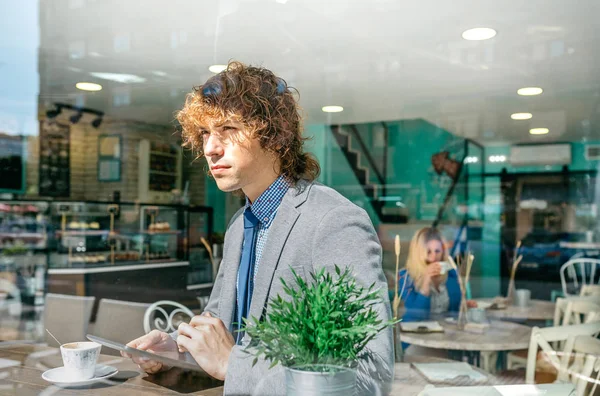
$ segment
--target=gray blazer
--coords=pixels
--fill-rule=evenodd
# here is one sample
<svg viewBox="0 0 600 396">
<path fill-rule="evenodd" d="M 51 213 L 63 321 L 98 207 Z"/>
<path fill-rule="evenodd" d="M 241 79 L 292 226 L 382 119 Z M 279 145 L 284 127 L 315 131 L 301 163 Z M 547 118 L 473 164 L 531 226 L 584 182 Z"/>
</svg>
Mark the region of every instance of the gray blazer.
<svg viewBox="0 0 600 396">
<path fill-rule="evenodd" d="M 381 263 L 381 246 L 371 221 L 365 211 L 352 203 L 334 190 L 318 183 L 301 180 L 286 193 L 270 228 L 264 251 L 257 272 L 249 315 L 259 318 L 269 311 L 269 300 L 279 294 L 284 297 L 280 277 L 294 285 L 290 266 L 308 281 L 310 271 L 318 271 L 323 265 L 333 272 L 335 263 L 341 267 L 352 266 L 358 283 L 367 287 L 374 283 L 380 290 L 384 303 L 378 307 L 379 317 L 386 322 L 391 318 L 386 282 Z M 285 395 L 285 375 L 281 365 L 269 370 L 269 362 L 261 360 L 252 368 L 253 357 L 243 351 L 249 336 L 245 336 L 241 344 L 234 347 L 229 359 L 224 395 Z M 232 217 L 225 236 L 223 259 L 210 298 L 205 310 L 222 320 L 229 329 L 232 322 L 236 303 L 236 282 L 243 238 L 243 208 Z M 389 393 L 394 374 L 393 340 L 392 331 L 388 328 L 367 344 L 369 359 L 361 360 L 358 371 L 358 384 L 363 394 L 375 394 L 372 388 L 374 382 L 384 395 Z"/>
</svg>

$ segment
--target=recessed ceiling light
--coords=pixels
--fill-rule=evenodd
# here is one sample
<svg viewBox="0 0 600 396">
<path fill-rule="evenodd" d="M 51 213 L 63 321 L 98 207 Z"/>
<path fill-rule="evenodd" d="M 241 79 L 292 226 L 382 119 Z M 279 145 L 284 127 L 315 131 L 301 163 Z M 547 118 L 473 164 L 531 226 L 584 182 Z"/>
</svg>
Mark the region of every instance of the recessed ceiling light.
<svg viewBox="0 0 600 396">
<path fill-rule="evenodd" d="M 550 133 L 548 128 L 534 128 L 529 130 L 530 134 L 535 135 L 542 135 Z"/>
<path fill-rule="evenodd" d="M 114 73 L 94 72 L 90 72 L 90 75 L 102 79 L 123 83 L 141 83 L 146 81 L 146 79 L 142 77 L 132 74 Z"/>
<path fill-rule="evenodd" d="M 466 30 L 462 34 L 462 38 L 466 40 L 472 41 L 476 41 L 487 40 L 493 38 L 498 33 L 494 29 L 490 28 L 481 27 L 479 28 L 474 28 Z"/>
<path fill-rule="evenodd" d="M 532 114 L 530 113 L 513 113 L 515 114 L 511 114 L 511 119 L 516 120 L 528 120 L 532 118 Z"/>
<path fill-rule="evenodd" d="M 488 158 L 489 162 L 495 163 L 499 163 L 506 162 L 507 159 L 506 156 L 502 155 L 493 155 Z"/>
<path fill-rule="evenodd" d="M 227 65 L 220 64 L 210 65 L 209 70 L 211 72 L 217 74 L 227 69 Z"/>
<path fill-rule="evenodd" d="M 99 84 L 87 82 L 80 82 L 76 84 L 76 88 L 81 90 L 88 91 L 100 91 L 103 87 Z"/>
<path fill-rule="evenodd" d="M 151 72 L 153 73 L 153 74 L 160 77 L 163 77 L 167 75 L 167 73 L 163 71 L 157 70 Z"/>
<path fill-rule="evenodd" d="M 332 113 L 342 112 L 344 109 L 342 106 L 332 105 L 328 106 L 323 106 L 322 109 L 323 112 Z"/>
<path fill-rule="evenodd" d="M 539 95 L 543 93 L 543 89 L 539 87 L 524 87 L 517 90 L 518 95 L 525 96 L 532 96 Z"/>
</svg>

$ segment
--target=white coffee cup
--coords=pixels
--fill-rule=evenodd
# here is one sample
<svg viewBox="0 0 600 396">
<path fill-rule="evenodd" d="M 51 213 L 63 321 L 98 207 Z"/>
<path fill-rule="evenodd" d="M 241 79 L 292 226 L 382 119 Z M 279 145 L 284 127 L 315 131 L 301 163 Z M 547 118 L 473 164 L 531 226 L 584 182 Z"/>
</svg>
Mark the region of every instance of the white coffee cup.
<svg viewBox="0 0 600 396">
<path fill-rule="evenodd" d="M 440 275 L 444 275 L 444 274 L 452 269 L 452 267 L 450 263 L 442 261 L 443 262 L 439 262 L 440 266 Z"/>
<path fill-rule="evenodd" d="M 100 353 L 101 345 L 94 342 L 74 342 L 61 345 L 60 348 L 66 374 L 70 380 L 84 380 L 93 378 L 95 371 L 98 358 Z"/>
</svg>

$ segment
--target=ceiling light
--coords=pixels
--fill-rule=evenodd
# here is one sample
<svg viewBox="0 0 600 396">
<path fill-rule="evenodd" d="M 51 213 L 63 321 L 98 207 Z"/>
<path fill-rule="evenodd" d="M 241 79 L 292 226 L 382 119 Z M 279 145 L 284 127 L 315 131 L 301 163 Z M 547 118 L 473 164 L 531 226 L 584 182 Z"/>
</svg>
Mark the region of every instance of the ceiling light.
<svg viewBox="0 0 600 396">
<path fill-rule="evenodd" d="M 123 83 L 141 83 L 146 81 L 146 79 L 142 77 L 135 75 L 129 74 L 113 73 L 93 72 L 89 72 L 92 76 L 103 79 Z"/>
<path fill-rule="evenodd" d="M 167 73 L 162 71 L 156 70 L 157 71 L 152 71 L 153 74 L 160 77 L 163 77 L 167 75 Z"/>
<path fill-rule="evenodd" d="M 493 155 L 489 157 L 489 162 L 496 163 L 501 163 L 506 162 L 507 159 L 506 156 L 502 155 Z"/>
<path fill-rule="evenodd" d="M 211 72 L 217 74 L 227 69 L 227 65 L 220 64 L 210 65 L 209 70 Z"/>
<path fill-rule="evenodd" d="M 342 106 L 332 105 L 328 106 L 323 106 L 322 109 L 323 112 L 332 113 L 342 112 L 344 109 Z"/>
<path fill-rule="evenodd" d="M 490 39 L 494 37 L 497 33 L 494 29 L 481 27 L 482 28 L 475 28 L 467 30 L 462 33 L 462 38 L 466 40 L 473 41 L 478 41 Z"/>
<path fill-rule="evenodd" d="M 532 96 L 539 95 L 543 93 L 543 89 L 538 87 L 524 87 L 517 90 L 518 95 L 525 96 Z"/>
<path fill-rule="evenodd" d="M 548 128 L 532 128 L 534 129 L 530 129 L 529 133 L 533 135 L 542 135 L 550 133 Z"/>
<path fill-rule="evenodd" d="M 515 114 L 511 114 L 511 119 L 516 120 L 528 120 L 532 118 L 532 114 L 530 113 L 513 113 Z"/>
<path fill-rule="evenodd" d="M 478 161 L 478 157 L 474 156 L 468 156 L 464 158 L 464 163 L 470 164 L 471 163 L 477 163 Z"/>
<path fill-rule="evenodd" d="M 80 82 L 76 84 L 76 88 L 81 90 L 88 91 L 100 91 L 103 87 L 99 84 L 87 82 Z"/>
</svg>

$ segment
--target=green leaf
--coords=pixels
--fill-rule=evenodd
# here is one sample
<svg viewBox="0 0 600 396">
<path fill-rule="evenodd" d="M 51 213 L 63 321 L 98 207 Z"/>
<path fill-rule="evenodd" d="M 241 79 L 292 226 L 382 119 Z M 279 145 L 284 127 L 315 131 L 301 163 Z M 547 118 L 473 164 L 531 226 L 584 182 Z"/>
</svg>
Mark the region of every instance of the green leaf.
<svg viewBox="0 0 600 396">
<path fill-rule="evenodd" d="M 271 362 L 271 368 L 280 363 L 285 366 L 322 364 L 355 365 L 357 357 L 371 339 L 388 326 L 393 325 L 396 321 L 382 322 L 379 318 L 375 306 L 383 303 L 380 291 L 375 289 L 375 283 L 366 288 L 357 284 L 352 274 L 352 269 L 347 266 L 343 268 L 334 263 L 335 277 L 324 266 L 308 274 L 314 282 L 308 283 L 292 267 L 291 271 L 294 278 L 294 288 L 281 279 L 285 296 L 278 295 L 270 299 L 269 311 L 262 322 L 253 317 L 251 321 L 246 321 L 245 330 L 252 340 L 245 351 L 258 357 L 262 357 Z"/>
</svg>

